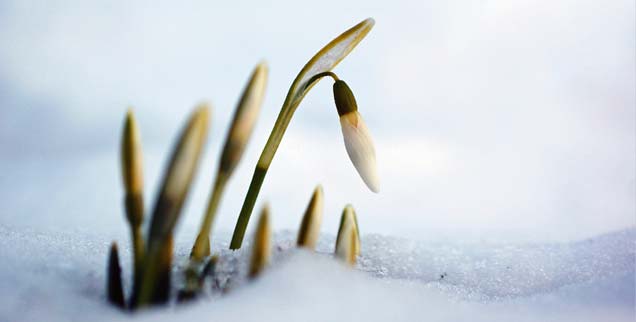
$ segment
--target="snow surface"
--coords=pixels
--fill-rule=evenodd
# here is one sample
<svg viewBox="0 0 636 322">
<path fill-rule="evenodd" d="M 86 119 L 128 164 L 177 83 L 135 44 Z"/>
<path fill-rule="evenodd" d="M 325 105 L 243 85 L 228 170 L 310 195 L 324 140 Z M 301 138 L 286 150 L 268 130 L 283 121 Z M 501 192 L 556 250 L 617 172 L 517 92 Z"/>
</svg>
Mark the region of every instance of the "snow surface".
<svg viewBox="0 0 636 322">
<path fill-rule="evenodd" d="M 276 249 L 273 264 L 258 280 L 249 283 L 244 279 L 249 246 L 237 252 L 227 251 L 227 233 L 214 241 L 214 247 L 221 257 L 217 273 L 231 289 L 222 296 L 213 292 L 190 304 L 148 310 L 132 315 L 109 306 L 105 299 L 105 265 L 109 241 L 105 236 L 76 231 L 31 230 L 0 225 L 0 322 L 36 321 L 357 321 L 634 321 L 636 240 L 636 227 L 576 242 L 541 244 L 423 242 L 377 235 L 365 235 L 362 241 L 362 253 L 356 270 L 349 269 L 330 257 L 334 236 L 323 235 L 316 254 L 293 248 L 294 233 L 286 230 L 276 234 Z M 129 280 L 130 254 L 122 235 L 122 262 L 125 280 Z M 189 249 L 189 242 L 177 242 L 175 267 L 181 265 Z"/>
</svg>

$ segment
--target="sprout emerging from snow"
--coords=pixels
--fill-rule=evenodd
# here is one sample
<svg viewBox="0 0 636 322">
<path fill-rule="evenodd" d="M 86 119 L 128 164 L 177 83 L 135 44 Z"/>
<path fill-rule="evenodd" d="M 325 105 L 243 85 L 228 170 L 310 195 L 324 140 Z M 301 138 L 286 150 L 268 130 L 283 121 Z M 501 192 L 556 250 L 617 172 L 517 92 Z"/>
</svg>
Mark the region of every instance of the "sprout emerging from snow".
<svg viewBox="0 0 636 322">
<path fill-rule="evenodd" d="M 254 278 L 258 276 L 267 265 L 269 263 L 271 256 L 271 229 L 269 221 L 269 207 L 266 205 L 263 209 L 255 233 L 250 264 L 249 273 L 250 278 Z"/>
<path fill-rule="evenodd" d="M 335 251 L 336 257 L 340 258 L 346 263 L 352 266 L 355 265 L 357 256 L 359 253 L 359 239 L 354 210 L 351 206 L 346 206 L 342 214 L 336 242 Z"/>
<path fill-rule="evenodd" d="M 297 246 L 311 249 L 315 249 L 316 244 L 319 237 L 323 213 L 323 190 L 321 185 L 318 185 L 314 190 L 313 194 L 302 220 L 297 239 Z"/>
<path fill-rule="evenodd" d="M 121 275 L 121 269 L 119 261 L 118 248 L 116 242 L 112 242 L 111 246 L 108 259 L 107 277 L 107 293 L 108 299 L 112 304 L 121 308 L 125 308 L 125 302 L 123 292 L 122 282 Z"/>
</svg>

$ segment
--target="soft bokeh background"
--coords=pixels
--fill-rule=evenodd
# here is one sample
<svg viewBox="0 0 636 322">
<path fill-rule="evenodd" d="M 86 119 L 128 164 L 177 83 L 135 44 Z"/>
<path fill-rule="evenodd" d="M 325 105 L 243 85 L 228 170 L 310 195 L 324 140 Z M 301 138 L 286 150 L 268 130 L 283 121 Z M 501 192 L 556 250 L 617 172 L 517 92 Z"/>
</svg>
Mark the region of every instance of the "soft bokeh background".
<svg viewBox="0 0 636 322">
<path fill-rule="evenodd" d="M 635 9 L 633 0 L 577 1 L 343 1 L 218 2 L 42 1 L 0 1 L 0 224 L 13 226 L 102 231 L 107 234 L 125 231 L 117 149 L 125 109 L 133 105 L 142 130 L 148 207 L 154 202 L 157 180 L 178 130 L 195 104 L 206 99 L 214 105 L 213 124 L 207 151 L 178 232 L 184 238 L 191 238 L 201 219 L 223 137 L 239 95 L 253 66 L 264 58 L 271 66 L 266 100 L 248 152 L 228 188 L 215 228 L 231 231 L 244 198 L 254 166 L 293 78 L 307 60 L 333 37 L 366 17 L 374 17 L 377 25 L 355 51 L 334 70 L 354 89 L 361 111 L 374 135 L 382 183 L 380 195 L 367 190 L 346 156 L 328 81 L 320 84 L 307 96 L 291 123 L 263 187 L 256 209 L 266 201 L 271 203 L 275 228 L 295 230 L 314 186 L 322 182 L 326 195 L 325 232 L 335 232 L 341 207 L 352 202 L 358 211 L 362 232 L 400 235 L 417 239 L 500 239 L 542 241 L 577 239 L 636 225 L 636 150 Z"/>
</svg>

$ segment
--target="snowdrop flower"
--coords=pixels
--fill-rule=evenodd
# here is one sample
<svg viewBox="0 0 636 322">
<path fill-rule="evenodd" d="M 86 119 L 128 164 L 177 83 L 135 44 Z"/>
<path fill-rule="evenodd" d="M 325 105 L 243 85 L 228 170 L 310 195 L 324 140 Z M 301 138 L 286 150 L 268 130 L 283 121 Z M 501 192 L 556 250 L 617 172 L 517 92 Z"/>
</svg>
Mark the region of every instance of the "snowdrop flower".
<svg viewBox="0 0 636 322">
<path fill-rule="evenodd" d="M 346 149 L 350 159 L 361 177 L 370 190 L 377 193 L 379 190 L 379 180 L 377 175 L 375 150 L 370 136 L 369 131 L 357 109 L 357 104 L 352 92 L 346 83 L 341 80 L 337 80 L 333 86 L 334 97 L 339 116 Z"/>
<path fill-rule="evenodd" d="M 296 110 L 305 96 L 316 83 L 320 79 L 325 76 L 330 76 L 337 80 L 336 76 L 330 71 L 340 62 L 360 43 L 373 27 L 375 22 L 372 18 L 368 18 L 342 33 L 317 52 L 304 66 L 294 80 L 287 94 L 283 105 L 265 146 L 260 156 L 238 218 L 229 248 L 235 250 L 240 248 L 253 210 L 262 185 L 275 154 L 280 144 L 284 134 Z M 377 179 L 373 179 L 369 173 L 375 173 L 365 170 L 363 177 L 368 180 L 367 185 L 371 186 L 369 182 L 373 182 L 377 191 Z M 371 168 L 375 169 L 374 164 L 373 167 L 367 166 L 359 168 Z M 365 162 L 360 163 L 354 162 L 357 167 Z"/>
</svg>

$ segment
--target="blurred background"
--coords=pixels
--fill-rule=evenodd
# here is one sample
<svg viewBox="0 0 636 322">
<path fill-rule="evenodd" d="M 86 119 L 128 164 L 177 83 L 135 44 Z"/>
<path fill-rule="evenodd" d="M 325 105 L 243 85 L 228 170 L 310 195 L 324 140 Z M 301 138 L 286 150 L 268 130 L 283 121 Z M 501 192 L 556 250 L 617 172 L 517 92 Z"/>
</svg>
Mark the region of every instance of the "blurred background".
<svg viewBox="0 0 636 322">
<path fill-rule="evenodd" d="M 222 142 L 235 105 L 252 68 L 261 60 L 269 62 L 270 76 L 265 102 L 249 148 L 228 189 L 218 212 L 215 231 L 231 231 L 238 215 L 252 172 L 293 78 L 313 54 L 338 34 L 369 16 L 375 18 L 377 24 L 365 40 L 334 71 L 354 89 L 361 112 L 374 136 L 381 180 L 380 194 L 370 193 L 356 173 L 345 152 L 329 81 L 317 85 L 298 108 L 270 169 L 255 209 L 269 201 L 275 229 L 296 229 L 315 185 L 324 184 L 326 201 L 323 231 L 335 234 L 343 205 L 351 203 L 357 208 L 362 233 L 381 233 L 417 239 L 560 241 L 583 238 L 636 225 L 636 154 L 635 5 L 633 0 L 491 1 L 316 1 L 217 2 L 108 1 L 41 1 L 3 0 L 0 7 L 0 224 L 23 228 L 96 231 L 105 234 L 126 234 L 119 163 L 119 141 L 125 109 L 133 107 L 141 127 L 144 155 L 147 209 L 152 208 L 159 178 L 176 135 L 192 108 L 204 99 L 214 106 L 212 128 L 205 155 L 178 229 L 179 238 L 192 239 L 202 216 Z"/>
</svg>

